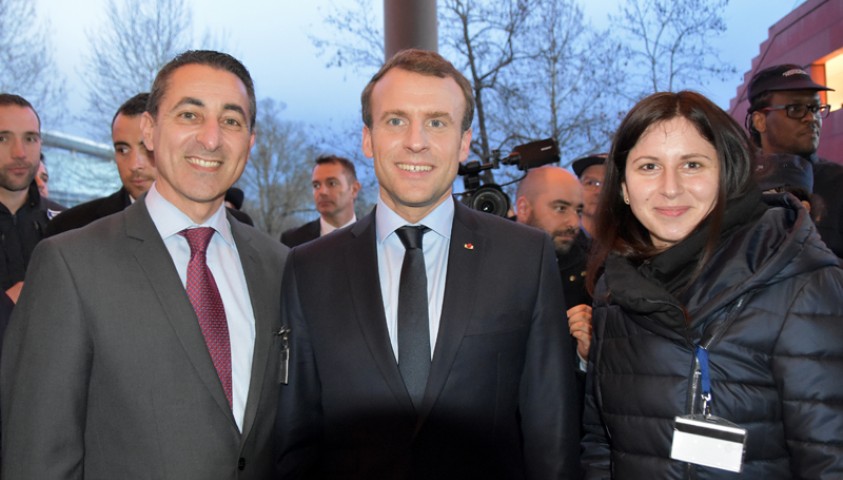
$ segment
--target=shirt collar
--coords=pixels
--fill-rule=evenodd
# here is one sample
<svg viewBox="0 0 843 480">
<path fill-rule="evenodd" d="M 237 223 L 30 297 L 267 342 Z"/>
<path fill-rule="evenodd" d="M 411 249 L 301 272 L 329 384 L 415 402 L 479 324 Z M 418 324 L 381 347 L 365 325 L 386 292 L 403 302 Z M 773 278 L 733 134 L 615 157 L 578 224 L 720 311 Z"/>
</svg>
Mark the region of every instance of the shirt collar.
<svg viewBox="0 0 843 480">
<path fill-rule="evenodd" d="M 184 229 L 194 227 L 209 227 L 214 228 L 224 241 L 231 246 L 235 245 L 230 225 L 226 216 L 225 207 L 222 203 L 215 213 L 202 225 L 196 225 L 189 217 L 161 195 L 157 190 L 155 182 L 153 184 L 144 198 L 146 206 L 159 233 L 163 239 L 176 235 Z"/>
<path fill-rule="evenodd" d="M 434 232 L 448 240 L 450 240 L 453 223 L 455 207 L 453 198 L 450 198 L 443 202 L 417 223 L 412 225 L 424 225 Z M 377 240 L 379 244 L 384 242 L 387 237 L 397 229 L 408 224 L 408 222 L 386 205 L 381 196 L 378 197 L 376 212 L 376 230 Z"/>
<path fill-rule="evenodd" d="M 320 234 L 325 235 L 339 229 L 349 226 L 357 221 L 356 214 L 353 214 L 351 219 L 346 223 L 338 227 L 335 227 L 329 223 L 321 216 L 319 217 L 320 223 Z"/>
</svg>

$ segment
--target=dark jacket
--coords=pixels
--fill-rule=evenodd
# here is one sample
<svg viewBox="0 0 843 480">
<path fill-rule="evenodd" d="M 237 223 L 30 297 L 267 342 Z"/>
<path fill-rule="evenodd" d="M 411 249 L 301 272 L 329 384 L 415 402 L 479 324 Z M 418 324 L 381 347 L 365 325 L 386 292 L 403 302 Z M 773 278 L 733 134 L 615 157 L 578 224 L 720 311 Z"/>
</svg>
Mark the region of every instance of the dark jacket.
<svg viewBox="0 0 843 480">
<path fill-rule="evenodd" d="M 130 197 L 125 188 L 121 187 L 118 191 L 106 197 L 95 199 L 73 207 L 56 216 L 47 227 L 45 236 L 48 237 L 71 230 L 83 227 L 99 219 L 121 211 L 131 205 Z M 252 219 L 244 212 L 227 207 L 227 211 L 237 220 L 254 227 Z"/>
<path fill-rule="evenodd" d="M 83 203 L 69 209 L 56 216 L 56 217 L 47 227 L 45 236 L 49 237 L 70 230 L 80 228 L 89 224 L 98 219 L 121 211 L 131 204 L 129 195 L 125 188 L 121 188 L 116 192 L 106 197 L 100 198 Z"/>
<path fill-rule="evenodd" d="M 27 201 L 13 215 L 4 205 L 0 203 L 0 247 L 2 251 L 0 258 L 0 288 L 4 291 L 23 279 L 32 253 L 36 245 L 45 235 L 45 230 L 52 217 L 65 208 L 58 204 L 40 196 L 36 183 L 33 181 L 29 187 Z"/>
<path fill-rule="evenodd" d="M 583 460 L 589 478 L 639 479 L 736 479 L 740 475 L 669 459 L 675 416 L 700 412 L 699 386 L 695 376 L 695 344 L 709 344 L 714 414 L 748 429 L 742 478 L 770 480 L 843 478 L 843 359 L 843 274 L 834 255 L 823 245 L 806 211 L 789 195 L 776 196 L 767 201 L 776 203 L 757 220 L 727 236 L 702 271 L 681 296 L 681 303 L 654 279 L 641 274 L 647 265 L 636 267 L 621 257 L 610 257 L 596 289 L 593 317 L 594 337 L 590 354 Z M 718 328 L 724 329 L 718 339 L 712 336 Z"/>
<path fill-rule="evenodd" d="M 592 299 L 587 290 L 586 283 L 586 266 L 588 258 L 588 253 L 591 241 L 581 229 L 571 248 L 566 254 L 562 255 L 557 254 L 557 262 L 559 269 L 562 282 L 566 305 L 566 309 L 581 304 L 592 304 Z"/>
<path fill-rule="evenodd" d="M 824 213 L 817 225 L 819 233 L 823 240 L 838 257 L 843 258 L 843 190 L 841 186 L 843 182 L 843 165 L 830 161 L 818 159 L 813 167 L 814 179 L 814 195 L 819 196 L 823 204 Z"/>
<path fill-rule="evenodd" d="M 283 232 L 280 239 L 282 243 L 290 248 L 292 248 L 320 237 L 321 227 L 320 220 L 318 217 L 317 219 L 295 228 L 287 230 Z"/>
</svg>

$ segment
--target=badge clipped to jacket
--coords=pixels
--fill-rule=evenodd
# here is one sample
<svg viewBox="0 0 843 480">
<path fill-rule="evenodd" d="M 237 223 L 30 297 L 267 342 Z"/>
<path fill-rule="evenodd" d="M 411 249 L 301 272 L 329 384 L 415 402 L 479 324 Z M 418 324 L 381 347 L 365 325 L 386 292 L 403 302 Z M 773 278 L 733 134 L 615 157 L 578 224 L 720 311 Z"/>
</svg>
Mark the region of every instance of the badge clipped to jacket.
<svg viewBox="0 0 843 480">
<path fill-rule="evenodd" d="M 711 386 L 707 350 L 701 346 L 697 346 L 696 353 L 701 375 L 701 387 L 703 403 L 703 414 L 676 416 L 671 453 L 671 459 L 734 472 L 741 472 L 745 449 L 747 430 L 733 423 L 711 414 Z"/>
</svg>

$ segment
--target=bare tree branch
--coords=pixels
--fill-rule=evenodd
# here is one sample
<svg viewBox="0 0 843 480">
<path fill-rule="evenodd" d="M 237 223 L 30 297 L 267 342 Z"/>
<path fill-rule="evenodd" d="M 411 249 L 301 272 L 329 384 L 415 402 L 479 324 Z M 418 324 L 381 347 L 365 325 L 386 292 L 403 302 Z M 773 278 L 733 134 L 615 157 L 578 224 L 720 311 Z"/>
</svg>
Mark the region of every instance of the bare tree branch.
<svg viewBox="0 0 843 480">
<path fill-rule="evenodd" d="M 710 42 L 711 37 L 725 33 L 726 27 L 722 14 L 729 0 L 630 0 L 622 4 L 619 14 L 609 16 L 614 30 L 620 33 L 623 40 L 625 54 L 631 59 L 629 66 L 631 85 L 639 84 L 632 88 L 627 96 L 630 101 L 634 101 L 642 95 L 658 91 L 672 91 L 684 88 L 699 88 L 700 82 L 711 77 L 722 78 L 735 72 L 734 66 L 724 64 Z"/>
<path fill-rule="evenodd" d="M 111 118 L 119 106 L 127 99 L 140 92 L 149 91 L 159 69 L 176 55 L 190 48 L 197 43 L 192 30 L 192 12 L 185 0 L 107 0 L 104 23 L 98 28 L 87 32 L 87 37 L 90 44 L 89 54 L 85 57 L 85 69 L 80 73 L 90 87 L 87 94 L 89 115 L 88 124 L 95 125 L 97 136 L 107 138 Z M 212 48 L 216 42 L 206 31 L 200 44 L 204 48 Z"/>
<path fill-rule="evenodd" d="M 18 94 L 30 101 L 39 113 L 44 123 L 53 124 L 54 129 L 57 122 L 64 117 L 64 80 L 57 67 L 52 53 L 53 49 L 49 37 L 50 23 L 37 17 L 33 1 L 27 0 L 0 0 L 0 79 L 0 91 Z"/>
<path fill-rule="evenodd" d="M 315 157 L 315 152 L 308 142 L 303 126 L 282 120 L 281 114 L 286 106 L 271 99 L 264 99 L 259 103 L 257 124 L 256 142 L 246 168 L 239 181 L 246 195 L 246 205 L 244 209 L 248 211 L 255 221 L 255 226 L 274 236 L 278 236 L 285 229 L 293 226 L 300 222 L 302 212 L 309 212 L 313 210 L 310 185 L 311 159 Z"/>
<path fill-rule="evenodd" d="M 327 67 L 349 68 L 356 72 L 363 70 L 377 70 L 384 62 L 384 37 L 382 17 L 377 16 L 375 12 L 379 11 L 376 0 L 355 0 L 351 2 L 343 2 L 343 6 L 353 2 L 351 8 L 340 7 L 333 1 L 330 6 L 330 12 L 323 14 L 329 33 L 324 36 L 313 34 L 309 37 L 320 56 L 328 56 Z"/>
</svg>

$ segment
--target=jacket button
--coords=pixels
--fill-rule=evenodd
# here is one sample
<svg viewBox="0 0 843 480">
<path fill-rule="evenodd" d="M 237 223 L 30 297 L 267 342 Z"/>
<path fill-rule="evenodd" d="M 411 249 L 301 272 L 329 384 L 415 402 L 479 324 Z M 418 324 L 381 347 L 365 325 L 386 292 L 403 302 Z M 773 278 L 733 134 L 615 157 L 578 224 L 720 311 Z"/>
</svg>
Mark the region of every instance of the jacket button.
<svg viewBox="0 0 843 480">
<path fill-rule="evenodd" d="M 241 457 L 240 456 L 238 463 L 238 469 L 242 471 L 243 470 L 245 469 L 246 462 L 245 458 Z"/>
</svg>

